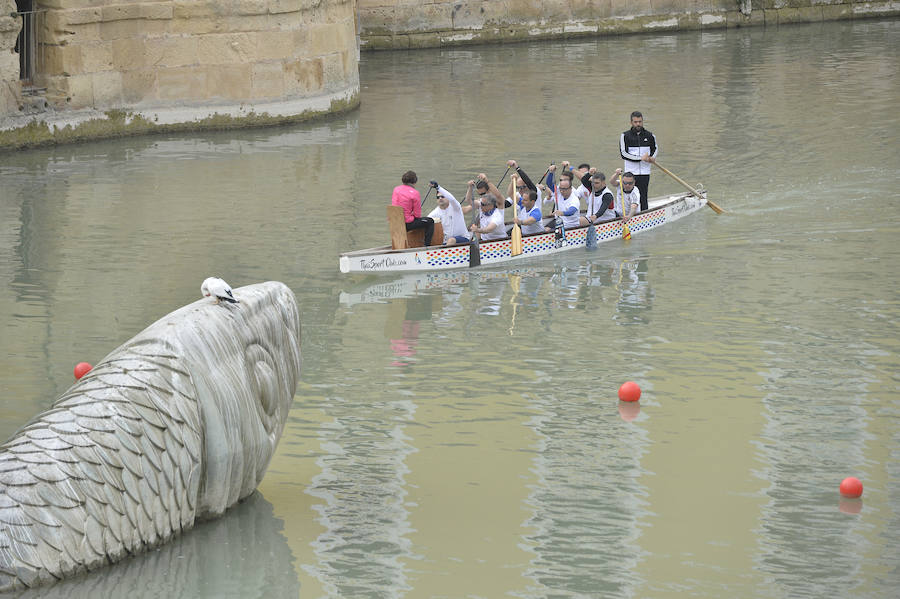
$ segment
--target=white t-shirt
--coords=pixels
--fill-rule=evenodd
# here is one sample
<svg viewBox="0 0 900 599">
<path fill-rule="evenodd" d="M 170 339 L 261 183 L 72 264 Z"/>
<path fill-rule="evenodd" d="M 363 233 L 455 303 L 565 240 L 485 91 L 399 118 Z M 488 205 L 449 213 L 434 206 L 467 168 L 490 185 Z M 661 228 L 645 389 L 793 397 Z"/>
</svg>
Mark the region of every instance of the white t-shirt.
<svg viewBox="0 0 900 599">
<path fill-rule="evenodd" d="M 582 184 L 575 190 L 575 194 L 581 199 L 587 200 L 591 194 L 592 190 L 590 186 L 586 186 Z"/>
<path fill-rule="evenodd" d="M 562 215 L 563 225 L 568 228 L 579 226 L 579 222 L 580 216 L 579 212 L 580 208 L 580 198 L 573 189 L 568 198 L 563 197 L 563 195 L 557 191 L 551 197 L 556 200 L 557 210 L 564 212 L 571 207 L 575 208 L 573 215 Z"/>
<path fill-rule="evenodd" d="M 624 194 L 627 199 L 627 203 L 638 205 L 634 210 L 634 214 L 640 211 L 640 192 L 635 185 L 630 193 Z M 623 192 L 621 187 L 617 187 L 616 202 L 616 211 L 619 216 L 624 216 L 626 213 L 624 209 L 623 196 Z"/>
<path fill-rule="evenodd" d="M 522 234 L 526 235 L 545 232 L 542 223 L 542 216 L 541 211 L 536 203 L 530 212 L 520 203 L 517 207 L 517 216 L 519 220 L 523 221 L 530 217 L 535 218 L 535 223 L 521 225 Z"/>
<path fill-rule="evenodd" d="M 468 230 L 460 204 L 452 194 L 442 187 L 438 186 L 438 193 L 446 197 L 449 203 L 447 209 L 435 208 L 428 216 L 432 218 L 439 218 L 443 228 L 445 244 L 452 237 L 463 237 L 470 238 L 470 233 Z"/>
<path fill-rule="evenodd" d="M 488 227 L 492 223 L 497 225 L 492 231 L 480 234 L 480 239 L 484 240 L 503 239 L 507 237 L 504 221 L 504 211 L 496 207 L 491 214 L 487 215 L 482 211 L 479 215 L 479 227 L 483 229 Z"/>
</svg>

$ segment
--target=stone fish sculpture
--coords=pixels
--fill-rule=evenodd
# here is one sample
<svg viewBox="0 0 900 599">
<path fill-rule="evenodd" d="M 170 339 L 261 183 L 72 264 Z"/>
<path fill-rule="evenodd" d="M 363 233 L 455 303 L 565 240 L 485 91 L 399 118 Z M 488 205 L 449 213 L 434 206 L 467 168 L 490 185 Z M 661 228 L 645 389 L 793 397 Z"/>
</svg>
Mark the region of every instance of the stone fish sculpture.
<svg viewBox="0 0 900 599">
<path fill-rule="evenodd" d="M 40 585 L 108 564 L 155 546 L 192 527 L 199 520 L 216 516 L 254 491 L 264 474 L 284 427 L 300 373 L 300 318 L 294 294 L 282 283 L 268 282 L 234 290 L 241 302 L 227 308 L 202 299 L 169 314 L 108 355 L 52 405 L 0 447 L 0 591 Z"/>
</svg>

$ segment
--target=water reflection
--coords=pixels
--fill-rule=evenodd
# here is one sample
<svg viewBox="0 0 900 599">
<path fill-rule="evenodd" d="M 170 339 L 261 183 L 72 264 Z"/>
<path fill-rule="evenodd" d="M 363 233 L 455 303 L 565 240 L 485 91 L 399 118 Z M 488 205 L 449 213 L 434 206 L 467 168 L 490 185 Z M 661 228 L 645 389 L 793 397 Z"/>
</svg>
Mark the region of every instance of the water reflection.
<svg viewBox="0 0 900 599">
<path fill-rule="evenodd" d="M 435 309 L 432 304 L 441 298 L 436 295 L 426 295 L 413 298 L 398 299 L 391 302 L 390 315 L 386 324 L 385 336 L 390 340 L 390 349 L 396 359 L 390 365 L 395 366 L 404 366 L 410 362 L 415 355 L 420 333 L 420 326 L 423 321 L 431 321 Z M 395 318 L 394 314 L 400 316 Z"/>
<path fill-rule="evenodd" d="M 390 303 L 397 299 L 441 296 L 455 298 L 447 303 L 458 309 L 459 294 L 469 293 L 476 304 L 475 314 L 481 316 L 498 316 L 506 294 L 512 294 L 511 305 L 538 306 L 542 295 L 548 301 L 542 305 L 549 310 L 565 309 L 594 310 L 604 303 L 616 302 L 610 313 L 617 324 L 629 325 L 648 322 L 654 296 L 650 283 L 649 260 L 645 258 L 571 260 L 559 263 L 492 271 L 460 270 L 366 277 L 346 285 L 339 297 L 341 305 L 350 307 L 363 303 Z M 447 317 L 447 309 L 434 310 L 439 319 Z M 449 313 L 457 311 L 450 307 Z"/>
<path fill-rule="evenodd" d="M 859 361 L 860 354 L 849 339 L 844 340 L 844 355 L 834 355 L 816 340 L 818 332 L 797 330 L 794 344 L 781 346 L 768 354 L 772 369 L 768 371 L 763 387 L 767 392 L 764 402 L 768 409 L 765 436 L 771 441 L 760 446 L 769 466 L 763 475 L 771 484 L 759 534 L 763 542 L 758 567 L 771 575 L 782 593 L 794 597 L 820 597 L 826 594 L 853 595 L 857 577 L 865 565 L 866 555 L 873 550 L 871 540 L 859 530 L 858 521 L 846 515 L 861 512 L 862 501 L 838 497 L 838 484 L 849 470 L 854 472 L 869 462 L 865 447 L 875 441 L 867 430 L 868 416 L 854 399 L 860 389 L 873 382 L 870 372 L 874 369 Z M 818 371 L 799 372 L 793 365 L 799 357 L 796 352 L 819 354 L 816 361 L 821 360 Z M 828 375 L 835 367 L 842 373 L 838 380 Z M 816 397 L 815 405 L 810 405 L 808 397 Z M 788 387 L 794 390 L 789 394 L 783 393 Z"/>
<path fill-rule="evenodd" d="M 258 491 L 227 512 L 223 517 L 198 524 L 195 528 L 161 547 L 53 586 L 24 592 L 16 596 L 25 599 L 78 599 L 82 598 L 152 596 L 173 599 L 191 599 L 202 596 L 235 598 L 258 597 L 275 597 L 296 599 L 301 594 L 293 557 L 283 532 L 284 522 L 274 517 L 272 505 Z"/>
<path fill-rule="evenodd" d="M 319 471 L 305 491 L 322 501 L 315 509 L 325 530 L 312 544 L 318 563 L 307 566 L 307 570 L 319 580 L 330 596 L 343 597 L 364 595 L 398 597 L 410 589 L 404 560 L 414 557 L 408 537 L 411 529 L 406 501 L 407 456 L 415 451 L 404 429 L 415 420 L 416 406 L 412 400 L 398 399 L 354 405 L 351 411 L 340 403 L 326 410 L 333 418 L 321 426 L 318 433 L 323 454 L 315 461 Z"/>
<path fill-rule="evenodd" d="M 628 422 L 634 421 L 640 415 L 640 405 L 638 401 L 630 402 L 620 401 L 618 405 L 618 411 L 623 421 Z"/>
<path fill-rule="evenodd" d="M 537 479 L 526 501 L 534 513 L 524 525 L 536 532 L 526 535 L 527 545 L 535 555 L 526 574 L 536 583 L 526 596 L 599 596 L 632 597 L 643 578 L 639 567 L 642 551 L 638 542 L 640 522 L 647 518 L 646 489 L 640 481 L 646 474 L 641 466 L 641 458 L 648 450 L 649 438 L 645 429 L 618 419 L 614 402 L 601 396 L 588 398 L 547 393 L 532 397 L 529 405 L 538 413 L 527 423 L 539 437 L 532 465 Z"/>
<path fill-rule="evenodd" d="M 616 306 L 616 314 L 613 319 L 618 325 L 625 325 L 648 324 L 654 296 L 650 285 L 647 258 L 637 260 L 623 260 L 618 265 L 617 272 L 614 272 L 615 281 L 614 288 L 618 295 Z"/>
<path fill-rule="evenodd" d="M 839 499 L 838 507 L 841 512 L 848 514 L 859 514 L 862 510 L 863 505 L 861 499 L 857 498 L 845 498 L 843 497 Z"/>
</svg>

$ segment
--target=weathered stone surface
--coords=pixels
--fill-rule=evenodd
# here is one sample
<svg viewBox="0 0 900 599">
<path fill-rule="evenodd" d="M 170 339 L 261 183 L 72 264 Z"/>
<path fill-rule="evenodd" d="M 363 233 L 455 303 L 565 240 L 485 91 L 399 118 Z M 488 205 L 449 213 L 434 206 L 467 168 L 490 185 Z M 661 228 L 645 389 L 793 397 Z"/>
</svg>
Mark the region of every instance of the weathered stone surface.
<svg viewBox="0 0 900 599">
<path fill-rule="evenodd" d="M 251 93 L 253 97 L 274 100 L 282 97 L 285 93 L 285 85 L 284 68 L 281 63 L 257 63 L 252 65 L 251 74 Z"/>
<path fill-rule="evenodd" d="M 255 50 L 252 56 L 252 62 L 261 61 L 272 61 L 285 60 L 286 58 L 294 56 L 294 31 L 272 31 L 256 34 L 256 39 Z M 340 42 L 346 43 L 346 40 L 335 40 L 338 48 L 344 47 Z"/>
<path fill-rule="evenodd" d="M 199 53 L 199 38 L 192 36 L 176 36 L 162 39 L 157 42 L 146 47 L 147 56 L 146 61 L 147 66 L 154 66 L 162 72 L 167 68 L 188 66 L 197 64 L 197 57 Z"/>
<path fill-rule="evenodd" d="M 194 60 L 194 64 L 211 65 L 223 65 L 246 64 L 252 63 L 257 57 L 258 34 L 250 33 L 225 33 L 205 35 L 197 38 L 197 50 Z"/>
<path fill-rule="evenodd" d="M 49 583 L 150 549 L 193 527 L 196 521 L 219 515 L 252 492 L 261 481 L 285 425 L 301 369 L 299 313 L 293 293 L 281 283 L 271 282 L 235 289 L 238 305 L 217 305 L 205 298 L 169 314 L 108 355 L 42 414 L 33 419 L 0 449 L 0 592 Z"/>
<path fill-rule="evenodd" d="M 836 20 L 850 18 L 852 14 L 852 8 L 845 4 L 837 4 L 833 5 L 826 5 L 821 7 L 823 16 L 823 20 Z"/>
<path fill-rule="evenodd" d="M 160 70 L 157 75 L 157 97 L 161 100 L 180 101 L 187 97 L 203 100 L 207 100 L 207 72 L 204 67 L 186 66 Z"/>
<path fill-rule="evenodd" d="M 79 46 L 70 47 L 64 46 L 48 46 L 44 51 L 44 67 L 47 73 L 66 75 L 83 72 L 84 68 L 82 58 L 82 48 Z"/>
<path fill-rule="evenodd" d="M 364 49 L 409 48 L 585 35 L 599 35 L 690 29 L 707 29 L 781 23 L 810 22 L 859 16 L 891 16 L 900 14 L 900 2 L 889 0 L 862 2 L 855 0 L 753 0 L 750 14 L 740 14 L 741 4 L 735 0 L 436 0 L 420 3 L 406 0 L 359 0 L 361 45 Z M 450 28 L 446 26 L 443 8 L 450 7 Z"/>
<path fill-rule="evenodd" d="M 101 42 L 99 43 L 85 44 L 80 46 L 82 68 L 84 72 L 93 73 L 100 71 L 107 71 L 113 69 L 113 46 L 111 42 Z"/>
<path fill-rule="evenodd" d="M 166 20 L 124 19 L 123 20 L 101 21 L 100 26 L 100 33 L 101 39 L 109 41 L 110 40 L 128 38 L 147 38 L 160 37 L 168 33 L 172 21 Z"/>
<path fill-rule="evenodd" d="M 67 102 L 70 107 L 74 109 L 86 108 L 93 106 L 94 101 L 93 94 L 92 74 L 81 74 L 57 78 L 56 82 L 59 87 L 59 94 L 66 97 Z"/>
<path fill-rule="evenodd" d="M 94 102 L 110 106 L 122 106 L 122 73 L 118 71 L 99 71 L 92 74 L 92 85 Z"/>
<path fill-rule="evenodd" d="M 251 64 L 236 64 L 209 70 L 208 79 L 208 97 L 212 100 L 219 100 L 238 101 L 251 96 Z"/>
<path fill-rule="evenodd" d="M 314 59 L 299 59 L 285 65 L 284 80 L 286 93 L 294 93 L 302 95 L 308 95 L 323 89 L 325 78 L 325 66 L 322 58 Z"/>
<path fill-rule="evenodd" d="M 128 70 L 122 73 L 122 97 L 124 102 L 129 105 L 136 106 L 140 106 L 149 103 L 156 99 L 156 73 L 155 69 L 141 69 L 137 70 Z"/>
</svg>

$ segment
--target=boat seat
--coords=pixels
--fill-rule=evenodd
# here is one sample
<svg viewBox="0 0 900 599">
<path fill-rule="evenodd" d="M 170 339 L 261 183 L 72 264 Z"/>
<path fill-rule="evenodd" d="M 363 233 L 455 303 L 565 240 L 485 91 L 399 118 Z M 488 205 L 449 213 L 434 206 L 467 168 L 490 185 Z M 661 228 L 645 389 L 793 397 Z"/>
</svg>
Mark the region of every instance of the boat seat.
<svg viewBox="0 0 900 599">
<path fill-rule="evenodd" d="M 386 207 L 387 209 L 387 216 L 390 229 L 391 243 L 392 249 L 405 249 L 409 247 L 407 237 L 407 233 L 405 229 L 405 221 L 402 207 L 398 206 L 390 205 Z"/>
<path fill-rule="evenodd" d="M 420 247 L 424 246 L 424 237 L 425 233 L 424 229 L 415 229 L 411 231 L 406 231 L 405 219 L 404 217 L 403 208 L 399 206 L 389 205 L 387 208 L 387 214 L 390 230 L 392 249 L 403 249 Z M 441 223 L 435 223 L 434 233 L 432 239 L 432 245 L 441 244 L 443 240 L 443 229 Z"/>
</svg>

